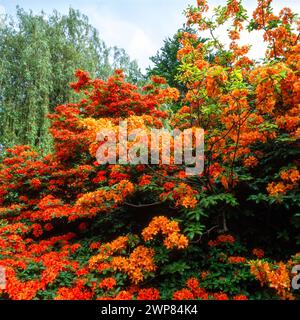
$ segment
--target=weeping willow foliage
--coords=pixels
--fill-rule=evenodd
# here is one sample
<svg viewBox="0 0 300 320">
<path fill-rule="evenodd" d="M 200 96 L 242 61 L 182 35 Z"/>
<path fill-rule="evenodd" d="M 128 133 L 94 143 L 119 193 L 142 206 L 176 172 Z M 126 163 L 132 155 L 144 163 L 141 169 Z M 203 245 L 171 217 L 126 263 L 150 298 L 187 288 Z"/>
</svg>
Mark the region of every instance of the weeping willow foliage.
<svg viewBox="0 0 300 320">
<path fill-rule="evenodd" d="M 18 144 L 28 144 L 37 148 L 46 153 L 51 149 L 51 140 L 48 132 L 49 122 L 46 115 L 58 105 L 68 101 L 75 102 L 78 98 L 69 87 L 69 83 L 73 81 L 74 70 L 80 68 L 88 71 L 95 77 L 107 78 L 116 67 L 126 70 L 127 80 L 134 82 L 141 80 L 142 76 L 136 61 L 132 61 L 123 49 L 107 47 L 99 37 L 98 33 L 89 23 L 88 18 L 76 10 L 70 9 L 68 15 L 62 15 L 55 11 L 47 17 L 43 12 L 37 16 L 31 12 L 27 12 L 17 7 L 16 19 L 6 17 L 1 21 L 0 28 L 0 144 L 6 147 Z"/>
</svg>

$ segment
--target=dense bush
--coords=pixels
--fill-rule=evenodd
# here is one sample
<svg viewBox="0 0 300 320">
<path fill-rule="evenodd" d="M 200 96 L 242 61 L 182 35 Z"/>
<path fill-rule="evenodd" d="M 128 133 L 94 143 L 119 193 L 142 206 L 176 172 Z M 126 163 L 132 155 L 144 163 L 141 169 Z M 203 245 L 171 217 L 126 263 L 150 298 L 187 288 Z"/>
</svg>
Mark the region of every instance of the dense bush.
<svg viewBox="0 0 300 320">
<path fill-rule="evenodd" d="M 299 299 L 299 292 L 291 288 L 293 266 L 300 263 L 298 255 L 300 218 L 299 213 L 299 153 L 300 59 L 299 26 L 295 24 L 295 17 L 289 9 L 283 9 L 277 17 L 272 11 L 269 0 L 261 0 L 250 21 L 239 1 L 232 0 L 224 7 L 217 8 L 212 20 L 205 16 L 208 9 L 205 1 L 199 0 L 196 8 L 187 9 L 188 22 L 203 30 L 210 29 L 212 39 L 200 44 L 195 33 L 183 33 L 178 58 L 180 63 L 178 80 L 186 86 L 186 95 L 182 100 L 183 107 L 174 113 L 172 103 L 180 98 L 179 92 L 167 86 L 164 79 L 156 76 L 144 87 L 140 89 L 126 82 L 122 71 L 118 70 L 106 81 L 90 78 L 89 73 L 79 70 L 75 73 L 79 80 L 70 86 L 83 97 L 80 102 L 58 106 L 50 117 L 55 150 L 53 154 L 42 157 L 26 146 L 18 146 L 7 151 L 7 156 L 1 165 L 0 208 L 0 264 L 6 267 L 7 287 L 1 295 L 9 299 L 233 299 Z M 160 164 L 156 165 L 99 165 L 95 157 L 98 147 L 104 142 L 97 141 L 96 134 L 104 129 L 119 130 L 119 120 L 128 120 L 128 130 L 139 128 L 147 132 L 152 128 L 205 128 L 205 161 L 204 172 L 196 176 L 186 176 L 185 166 Z M 265 39 L 270 45 L 264 61 L 259 64 L 246 57 L 249 47 L 236 44 L 246 19 L 249 30 L 263 30 Z M 229 50 L 214 37 L 215 28 L 232 23 L 229 34 L 232 41 Z"/>
</svg>

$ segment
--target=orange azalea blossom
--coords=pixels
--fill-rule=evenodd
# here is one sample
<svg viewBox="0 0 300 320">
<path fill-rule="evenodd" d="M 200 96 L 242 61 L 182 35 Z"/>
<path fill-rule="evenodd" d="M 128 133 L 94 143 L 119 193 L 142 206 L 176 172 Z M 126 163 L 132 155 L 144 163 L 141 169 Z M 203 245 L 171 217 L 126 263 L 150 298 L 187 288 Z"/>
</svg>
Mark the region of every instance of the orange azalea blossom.
<svg viewBox="0 0 300 320">
<path fill-rule="evenodd" d="M 199 286 L 199 281 L 195 278 L 189 278 L 186 283 L 187 287 L 192 290 L 196 290 Z"/>
<path fill-rule="evenodd" d="M 94 242 L 92 243 L 91 243 L 89 247 L 94 250 L 96 250 L 100 248 L 101 246 L 102 245 L 98 242 Z"/>
<path fill-rule="evenodd" d="M 282 182 L 277 183 L 273 182 L 268 184 L 267 189 L 268 193 L 272 196 L 276 196 L 281 194 L 285 194 L 288 191 L 293 189 L 293 185 L 289 184 L 286 184 Z"/>
<path fill-rule="evenodd" d="M 298 170 L 293 168 L 293 169 L 282 170 L 280 173 L 280 177 L 283 181 L 276 183 L 277 182 L 272 182 L 268 184 L 267 189 L 268 193 L 272 196 L 280 195 L 281 194 L 286 194 L 286 192 L 293 189 L 297 187 L 300 179 L 300 175 Z"/>
<path fill-rule="evenodd" d="M 111 277 L 103 279 L 100 283 L 99 286 L 99 287 L 103 289 L 109 290 L 113 289 L 116 285 L 117 283 L 115 279 Z"/>
<path fill-rule="evenodd" d="M 34 237 L 38 238 L 40 236 L 43 234 L 43 230 L 41 225 L 36 223 L 37 224 L 33 224 L 32 227 Z"/>
<path fill-rule="evenodd" d="M 179 290 L 175 292 L 174 292 L 173 296 L 173 300 L 193 300 L 194 298 L 194 297 L 193 293 L 189 290 L 185 288 L 180 290 Z"/>
<path fill-rule="evenodd" d="M 121 236 L 109 243 L 100 246 L 99 253 L 96 255 L 90 258 L 89 263 L 89 268 L 94 269 L 99 262 L 101 262 L 100 263 L 111 256 L 113 254 L 126 248 L 128 243 L 128 238 L 123 236 Z M 97 245 L 94 247 L 98 247 L 98 243 Z"/>
<path fill-rule="evenodd" d="M 188 185 L 184 183 L 179 183 L 177 187 L 175 184 L 173 190 L 170 190 L 170 187 L 168 187 L 168 191 L 161 194 L 160 197 L 162 200 L 167 196 L 171 194 L 176 202 L 175 205 L 178 206 L 182 206 L 186 208 L 194 208 L 197 204 L 198 202 L 196 198 L 197 191 L 193 189 Z M 185 176 L 183 177 L 179 177 L 181 178 L 185 178 Z M 167 185 L 170 186 L 171 184 Z"/>
<path fill-rule="evenodd" d="M 154 249 L 150 249 L 143 246 L 139 246 L 130 254 L 129 258 L 119 257 L 113 257 L 111 263 L 112 267 L 116 270 L 118 270 L 127 274 L 133 283 L 141 282 L 144 278 L 143 272 L 154 272 L 156 269 L 153 258 L 155 253 Z"/>
<path fill-rule="evenodd" d="M 250 271 L 262 285 L 267 285 L 272 288 L 276 291 L 278 296 L 282 299 L 293 300 L 295 299 L 291 292 L 291 281 L 290 274 L 285 264 L 281 262 L 275 265 L 270 264 L 270 263 L 259 260 L 257 261 L 249 261 L 250 267 Z"/>
<path fill-rule="evenodd" d="M 78 211 L 74 210 L 74 214 L 70 215 L 69 220 L 73 220 L 79 217 L 87 216 L 90 217 L 94 215 L 98 212 L 106 212 L 116 207 L 124 201 L 126 197 L 134 192 L 134 186 L 130 181 L 126 180 L 122 180 L 115 186 L 113 190 L 108 190 L 110 191 L 100 189 L 94 192 L 89 193 L 85 194 L 78 199 L 76 203 L 76 207 L 78 208 Z"/>
<path fill-rule="evenodd" d="M 167 82 L 165 78 L 158 76 L 152 76 L 151 78 L 152 82 L 156 83 L 157 84 L 166 84 Z"/>
<path fill-rule="evenodd" d="M 39 189 L 41 187 L 41 183 L 40 179 L 36 178 L 33 179 L 29 181 L 31 182 L 29 182 L 33 189 Z"/>
<path fill-rule="evenodd" d="M 118 237 L 117 239 L 109 243 L 101 245 L 97 244 L 91 244 L 92 248 L 98 249 L 99 253 L 90 258 L 88 265 L 91 270 L 95 269 L 100 272 L 104 269 L 112 268 L 113 270 L 122 272 L 128 275 L 129 279 L 135 284 L 140 282 L 144 279 L 145 273 L 150 273 L 155 271 L 157 267 L 154 263 L 154 256 L 155 252 L 153 249 L 140 245 L 136 247 L 128 257 L 122 256 L 121 255 L 115 256 L 116 253 L 122 253 L 127 248 L 129 239 L 126 237 Z M 159 231 L 165 236 L 164 245 L 169 249 L 177 248 L 181 249 L 187 247 L 188 241 L 184 235 L 180 234 L 180 230 L 177 222 L 168 220 L 166 217 L 159 216 L 161 217 L 155 217 L 143 231 L 142 236 L 145 241 L 150 241 Z"/>
<path fill-rule="evenodd" d="M 258 161 L 256 157 L 252 156 L 250 156 L 244 160 L 244 165 L 247 167 L 254 167 L 258 165 Z"/>
<path fill-rule="evenodd" d="M 158 290 L 154 288 L 146 288 L 148 289 L 143 289 L 139 290 L 137 298 L 137 300 L 159 300 L 160 298 L 160 294 Z"/>
<path fill-rule="evenodd" d="M 49 231 L 53 230 L 53 225 L 50 223 L 48 223 L 44 225 L 44 229 L 45 231 Z"/>
<path fill-rule="evenodd" d="M 245 257 L 231 256 L 232 257 L 228 257 L 228 262 L 232 264 L 244 263 L 246 262 L 246 258 Z"/>
<path fill-rule="evenodd" d="M 131 300 L 133 299 L 133 295 L 127 291 L 124 290 L 119 293 L 118 294 L 115 298 L 115 300 Z"/>
<path fill-rule="evenodd" d="M 180 95 L 179 91 L 175 88 L 167 88 L 165 89 L 161 89 L 158 94 L 158 100 L 162 102 L 166 101 L 169 102 L 175 101 L 175 102 L 179 99 Z"/>
<path fill-rule="evenodd" d="M 248 300 L 248 297 L 244 295 L 237 295 L 233 297 L 233 300 Z"/>
<path fill-rule="evenodd" d="M 207 300 L 209 299 L 209 295 L 206 291 L 206 290 L 200 287 L 199 281 L 195 278 L 189 278 L 186 283 L 186 285 L 188 288 L 192 293 L 195 299 Z"/>
<path fill-rule="evenodd" d="M 293 184 L 296 184 L 300 179 L 300 174 L 298 170 L 296 169 L 288 169 L 290 170 L 281 171 L 280 174 L 281 179 L 289 182 Z"/>
<path fill-rule="evenodd" d="M 87 289 L 85 289 L 82 285 L 78 285 L 76 286 L 71 288 L 63 287 L 59 288 L 57 295 L 55 298 L 55 300 L 91 300 L 93 293 Z"/>
<path fill-rule="evenodd" d="M 227 294 L 220 292 L 222 293 L 217 293 L 213 294 L 213 299 L 216 300 L 229 300 L 229 298 Z"/>
<path fill-rule="evenodd" d="M 186 248 L 188 245 L 188 239 L 184 235 L 180 234 L 180 230 L 178 222 L 174 221 L 171 221 L 167 218 L 163 216 L 158 216 L 153 219 L 148 226 L 142 232 L 142 236 L 145 241 L 149 241 L 153 239 L 160 231 L 165 238 L 164 241 L 165 246 L 169 249 L 175 248 L 182 249 Z"/>
</svg>

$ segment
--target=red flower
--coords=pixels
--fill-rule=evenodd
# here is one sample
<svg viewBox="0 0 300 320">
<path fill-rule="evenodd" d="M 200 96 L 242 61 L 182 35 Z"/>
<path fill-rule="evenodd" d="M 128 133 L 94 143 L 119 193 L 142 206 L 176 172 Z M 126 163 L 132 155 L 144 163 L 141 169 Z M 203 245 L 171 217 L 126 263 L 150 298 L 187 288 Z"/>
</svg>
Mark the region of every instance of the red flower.
<svg viewBox="0 0 300 320">
<path fill-rule="evenodd" d="M 213 247 L 223 243 L 233 243 L 235 242 L 235 238 L 231 235 L 219 235 L 216 240 L 210 240 L 208 243 L 209 246 Z"/>
<path fill-rule="evenodd" d="M 34 237 L 36 237 L 36 238 L 42 235 L 43 233 L 43 232 L 42 228 L 40 224 L 33 224 L 32 227 L 32 229 Z"/>
<path fill-rule="evenodd" d="M 252 250 L 252 254 L 256 256 L 256 257 L 260 259 L 264 257 L 265 254 L 263 250 L 261 249 L 255 248 Z"/>
<path fill-rule="evenodd" d="M 175 185 L 173 182 L 166 182 L 163 186 L 166 191 L 170 191 L 174 189 Z"/>
<path fill-rule="evenodd" d="M 139 184 L 140 186 L 149 185 L 151 183 L 152 177 L 153 176 L 147 175 L 143 175 L 140 180 Z"/>
<path fill-rule="evenodd" d="M 49 231 L 53 230 L 53 227 L 51 223 L 48 223 L 44 225 L 44 230 Z"/>
<path fill-rule="evenodd" d="M 115 300 L 132 300 L 133 297 L 132 294 L 131 294 L 127 291 L 121 291 L 115 298 Z"/>
<path fill-rule="evenodd" d="M 79 224 L 78 229 L 81 231 L 85 231 L 87 228 L 88 224 L 85 222 L 83 222 Z"/>
<path fill-rule="evenodd" d="M 187 281 L 187 287 L 192 290 L 195 290 L 199 288 L 199 281 L 195 278 L 189 278 Z"/>
<path fill-rule="evenodd" d="M 99 287 L 103 289 L 109 290 L 113 289 L 116 285 L 116 283 L 117 283 L 115 279 L 111 277 L 103 279 L 100 283 L 99 286 Z"/>
<path fill-rule="evenodd" d="M 30 184 L 33 188 L 34 189 L 36 190 L 40 188 L 41 186 L 41 182 L 38 178 L 34 178 L 29 181 Z"/>
<path fill-rule="evenodd" d="M 96 176 L 92 181 L 95 183 L 99 183 L 105 181 L 107 179 L 106 176 L 106 171 L 99 171 Z"/>
<path fill-rule="evenodd" d="M 232 264 L 244 263 L 246 262 L 246 258 L 244 257 L 234 256 L 230 256 L 232 257 L 228 257 L 228 262 Z"/>
<path fill-rule="evenodd" d="M 216 293 L 213 295 L 213 299 L 216 300 L 229 300 L 228 296 L 226 295 L 228 294 L 222 293 Z"/>
<path fill-rule="evenodd" d="M 90 244 L 90 248 L 94 250 L 99 249 L 101 246 L 102 245 L 98 242 L 94 242 Z"/>
<path fill-rule="evenodd" d="M 162 77 L 158 76 L 152 76 L 151 79 L 153 83 L 160 84 L 166 84 L 166 79 Z"/>
<path fill-rule="evenodd" d="M 233 243 L 235 242 L 235 238 L 231 235 L 221 235 L 217 237 L 217 241 L 220 243 Z"/>
<path fill-rule="evenodd" d="M 139 290 L 137 298 L 137 300 L 158 300 L 160 299 L 160 295 L 158 290 L 154 288 L 146 288 L 148 289 L 143 289 Z"/>
<path fill-rule="evenodd" d="M 248 297 L 244 295 L 237 295 L 233 297 L 233 300 L 248 300 Z"/>
<path fill-rule="evenodd" d="M 173 295 L 173 299 L 176 300 L 193 300 L 194 298 L 194 297 L 193 293 L 189 290 L 185 288 L 180 290 L 179 290 L 174 293 Z"/>
</svg>

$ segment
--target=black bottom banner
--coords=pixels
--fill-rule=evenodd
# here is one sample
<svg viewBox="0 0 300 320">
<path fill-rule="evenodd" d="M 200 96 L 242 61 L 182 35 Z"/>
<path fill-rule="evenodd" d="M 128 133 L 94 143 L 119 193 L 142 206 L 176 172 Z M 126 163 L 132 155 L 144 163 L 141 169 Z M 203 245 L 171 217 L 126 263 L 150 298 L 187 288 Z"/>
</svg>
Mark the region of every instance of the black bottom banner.
<svg viewBox="0 0 300 320">
<path fill-rule="evenodd" d="M 41 319 L 45 318 L 54 320 L 61 319 L 91 320 L 112 319 L 201 319 L 209 317 L 213 318 L 218 317 L 241 318 L 248 317 L 269 316 L 274 312 L 276 313 L 280 311 L 286 312 L 287 315 L 300 310 L 300 305 L 299 301 L 230 301 L 2 301 L 0 303 L 0 319 Z"/>
</svg>

